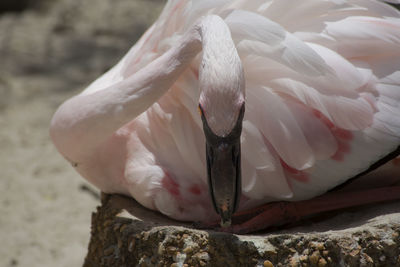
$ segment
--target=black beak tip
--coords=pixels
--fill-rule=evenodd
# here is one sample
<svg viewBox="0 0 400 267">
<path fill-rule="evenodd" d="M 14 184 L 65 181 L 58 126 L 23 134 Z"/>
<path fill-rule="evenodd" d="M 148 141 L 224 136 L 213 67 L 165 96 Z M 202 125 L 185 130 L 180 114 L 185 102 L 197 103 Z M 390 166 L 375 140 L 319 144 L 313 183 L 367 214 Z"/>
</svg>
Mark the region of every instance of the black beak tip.
<svg viewBox="0 0 400 267">
<path fill-rule="evenodd" d="M 232 222 L 231 220 L 231 216 L 225 217 L 227 216 L 222 215 L 221 218 L 220 226 L 223 228 L 225 228 L 230 227 Z"/>
<path fill-rule="evenodd" d="M 218 208 L 218 214 L 220 215 L 221 219 L 220 225 L 223 229 L 224 228 L 231 226 L 231 222 L 233 211 L 230 206 L 222 205 L 222 208 L 221 206 L 219 210 Z"/>
</svg>

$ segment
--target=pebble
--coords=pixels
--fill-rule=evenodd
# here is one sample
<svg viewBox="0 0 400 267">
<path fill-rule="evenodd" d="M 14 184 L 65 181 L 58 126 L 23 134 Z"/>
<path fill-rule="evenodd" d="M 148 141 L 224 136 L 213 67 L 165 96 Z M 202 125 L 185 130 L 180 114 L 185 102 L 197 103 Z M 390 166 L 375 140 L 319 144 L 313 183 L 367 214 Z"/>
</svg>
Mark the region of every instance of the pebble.
<svg viewBox="0 0 400 267">
<path fill-rule="evenodd" d="M 132 252 L 134 250 L 136 241 L 135 240 L 133 237 L 129 244 L 128 249 L 129 252 Z"/>
<path fill-rule="evenodd" d="M 107 256 L 111 255 L 114 251 L 114 247 L 110 247 L 104 250 L 104 255 Z"/>
<path fill-rule="evenodd" d="M 296 248 L 299 250 L 303 248 L 304 244 L 304 242 L 303 241 L 299 241 L 296 245 Z"/>
<path fill-rule="evenodd" d="M 164 254 L 165 248 L 163 244 L 161 243 L 160 242 L 158 249 L 158 254 L 160 255 Z"/>
<path fill-rule="evenodd" d="M 315 251 L 310 257 L 309 255 L 309 260 L 312 265 L 317 265 L 320 258 L 320 254 L 319 251 Z"/>
<path fill-rule="evenodd" d="M 166 249 L 167 253 L 170 255 L 172 255 L 176 253 L 177 252 L 177 248 L 173 246 L 168 246 Z"/>
<path fill-rule="evenodd" d="M 121 223 L 116 223 L 113 228 L 113 231 L 116 232 L 118 231 L 121 225 Z"/>
<path fill-rule="evenodd" d="M 196 253 L 193 257 L 200 259 L 198 260 L 209 261 L 210 259 L 210 257 L 208 253 L 206 252 L 198 252 L 200 253 Z"/>
<path fill-rule="evenodd" d="M 360 253 L 361 252 L 357 249 L 354 250 L 349 253 L 349 255 L 352 257 L 354 257 Z"/>
<path fill-rule="evenodd" d="M 292 257 L 290 260 L 290 266 L 293 267 L 299 267 L 301 266 L 299 260 L 296 258 Z"/>
<path fill-rule="evenodd" d="M 327 261 L 323 258 L 320 258 L 318 262 L 318 267 L 325 267 L 327 265 Z"/>
<path fill-rule="evenodd" d="M 120 227 L 119 232 L 122 233 L 124 231 L 127 226 L 127 224 L 124 224 Z"/>
<path fill-rule="evenodd" d="M 150 235 L 150 233 L 148 232 L 144 232 L 142 236 L 142 240 L 146 241 L 146 239 L 147 241 Z"/>
<path fill-rule="evenodd" d="M 264 267 L 274 267 L 273 263 L 271 261 L 267 260 L 265 260 L 263 264 Z"/>
<path fill-rule="evenodd" d="M 106 227 L 112 224 L 113 221 L 111 220 L 106 220 L 103 224 L 104 227 Z"/>
<path fill-rule="evenodd" d="M 316 248 L 321 251 L 326 249 L 325 248 L 325 247 L 323 243 L 317 243 Z"/>
<path fill-rule="evenodd" d="M 308 256 L 306 255 L 302 255 L 299 257 L 300 261 L 304 262 L 308 261 Z"/>
<path fill-rule="evenodd" d="M 191 246 L 187 246 L 187 247 L 183 249 L 183 252 L 187 254 L 191 253 L 192 251 L 193 253 L 193 247 Z"/>
<path fill-rule="evenodd" d="M 372 263 L 373 265 L 374 261 L 373 260 L 368 254 L 364 253 L 363 252 L 363 256 L 365 260 L 369 263 Z"/>
</svg>

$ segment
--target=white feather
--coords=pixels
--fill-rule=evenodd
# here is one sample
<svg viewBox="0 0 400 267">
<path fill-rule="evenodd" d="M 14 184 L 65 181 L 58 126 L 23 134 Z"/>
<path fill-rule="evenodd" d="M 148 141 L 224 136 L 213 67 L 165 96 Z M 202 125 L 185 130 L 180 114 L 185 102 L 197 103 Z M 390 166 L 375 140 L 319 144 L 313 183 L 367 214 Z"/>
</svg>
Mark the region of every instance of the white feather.
<svg viewBox="0 0 400 267">
<path fill-rule="evenodd" d="M 220 103 L 204 110 L 220 120 L 214 124 L 229 124 L 226 120 L 234 118 L 234 114 L 221 115 L 226 99 L 217 94 L 221 88 L 227 92 L 236 84 L 242 85 L 240 64 L 228 64 L 233 57 L 225 56 L 222 64 L 217 55 L 235 52 L 235 48 L 243 66 L 246 85 L 246 110 L 242 136 L 242 188 L 247 201 L 241 208 L 272 201 L 308 199 L 323 193 L 363 171 L 399 146 L 400 140 L 400 12 L 383 2 L 400 3 L 398 0 L 385 1 L 365 0 L 304 0 L 295 2 L 290 0 L 198 0 L 194 1 L 170 0 L 155 23 L 117 65 L 93 83 L 81 94 L 68 101 L 54 117 L 52 135 L 61 152 L 68 158 L 72 150 L 77 155 L 87 152 L 77 168 L 80 173 L 104 191 L 129 194 L 145 206 L 181 220 L 203 220 L 213 216 L 208 192 L 198 188 L 206 188 L 207 179 L 202 122 L 196 110 L 200 96 L 199 86 L 213 87 L 207 103 Z M 214 63 L 199 83 L 199 70 L 204 70 L 200 51 L 187 51 L 164 63 L 161 59 L 189 40 L 184 37 L 190 36 L 195 44 L 198 36 L 185 31 L 210 14 L 223 25 L 225 39 L 208 47 L 211 51 L 204 49 L 207 63 Z M 107 135 L 107 144 L 95 149 L 87 144 L 120 122 L 120 128 Z M 68 143 L 61 138 L 77 122 L 81 122 L 78 135 L 70 134 Z M 179 75 L 170 76 L 190 54 L 190 61 L 185 64 Z M 172 179 L 173 192 L 162 184 L 166 176 Z M 301 172 L 307 179 L 294 179 L 291 171 Z M 147 86 L 128 95 L 139 83 Z M 348 139 L 338 136 L 338 130 L 347 133 Z M 85 129 L 88 124 L 92 125 L 90 135 Z M 341 158 L 334 156 L 342 152 Z"/>
<path fill-rule="evenodd" d="M 285 32 L 283 28 L 274 22 L 262 16 L 255 13 L 250 12 L 241 10 L 234 10 L 226 17 L 225 21 L 230 28 L 232 36 L 235 40 L 249 39 L 259 41 L 272 46 L 280 44 L 280 42 L 284 40 L 285 36 Z"/>
<path fill-rule="evenodd" d="M 308 168 L 314 164 L 315 160 L 313 153 L 307 142 L 301 129 L 290 111 L 279 97 L 268 88 L 258 87 L 249 87 L 248 84 L 248 102 L 254 103 L 250 106 L 249 104 L 247 110 L 249 118 L 259 129 L 265 137 L 271 144 L 282 159 L 290 166 L 300 170 Z M 263 117 L 259 115 L 263 113 Z"/>
</svg>

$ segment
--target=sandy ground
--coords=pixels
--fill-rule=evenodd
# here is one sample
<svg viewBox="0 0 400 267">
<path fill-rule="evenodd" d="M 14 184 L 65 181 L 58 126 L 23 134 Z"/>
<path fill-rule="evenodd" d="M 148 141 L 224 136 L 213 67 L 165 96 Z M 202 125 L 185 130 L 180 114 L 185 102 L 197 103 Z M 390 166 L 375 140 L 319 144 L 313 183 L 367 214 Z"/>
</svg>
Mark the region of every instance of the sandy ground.
<svg viewBox="0 0 400 267">
<path fill-rule="evenodd" d="M 155 18 L 161 6 L 157 1 L 139 0 L 96 1 L 92 0 L 72 1 L 57 0 L 48 10 L 27 10 L 21 13 L 0 13 L 0 215 L 0 266 L 81 266 L 86 255 L 90 232 L 91 213 L 99 203 L 95 195 L 96 189 L 87 184 L 57 152 L 51 143 L 48 134 L 49 123 L 53 113 L 62 102 L 78 92 L 118 60 Z M 89 187 L 93 192 L 82 189 Z"/>
<path fill-rule="evenodd" d="M 43 95 L 31 97 L 19 96 L 6 108 L 2 112 L 0 118 L 0 139 L 1 149 L 0 158 L 1 180 L 0 193 L 1 197 L 0 210 L 0 238 L 3 244 L 0 249 L 0 266 L 81 266 L 85 254 L 90 232 L 90 213 L 94 211 L 98 201 L 86 191 L 80 189 L 85 183 L 63 159 L 55 150 L 48 138 L 48 125 L 56 104 L 62 97 L 52 100 L 50 95 Z"/>
</svg>

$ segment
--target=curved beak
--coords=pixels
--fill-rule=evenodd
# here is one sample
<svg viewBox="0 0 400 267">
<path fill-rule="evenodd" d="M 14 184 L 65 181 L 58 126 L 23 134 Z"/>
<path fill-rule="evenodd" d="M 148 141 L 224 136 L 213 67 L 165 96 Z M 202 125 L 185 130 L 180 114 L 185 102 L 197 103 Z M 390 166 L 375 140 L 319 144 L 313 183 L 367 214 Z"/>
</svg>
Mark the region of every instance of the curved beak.
<svg viewBox="0 0 400 267">
<path fill-rule="evenodd" d="M 242 122 L 244 114 L 244 103 L 241 109 L 235 126 L 229 135 L 223 137 L 215 135 L 208 126 L 202 109 L 200 105 L 203 123 L 203 127 L 206 138 L 206 152 L 208 181 L 209 189 L 215 211 L 221 216 L 221 227 L 228 227 L 231 223 L 231 217 L 238 207 L 241 193 L 241 163 L 240 138 L 242 127 Z"/>
<path fill-rule="evenodd" d="M 226 143 L 221 140 L 221 144 L 215 145 L 206 144 L 207 167 L 208 177 L 208 183 L 211 196 L 215 210 L 221 217 L 221 226 L 229 226 L 231 221 L 231 217 L 238 207 L 241 191 L 240 145 L 240 143 L 230 144 Z"/>
</svg>

